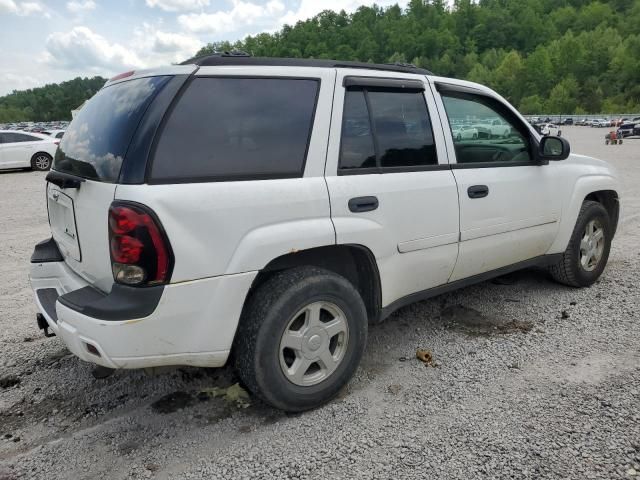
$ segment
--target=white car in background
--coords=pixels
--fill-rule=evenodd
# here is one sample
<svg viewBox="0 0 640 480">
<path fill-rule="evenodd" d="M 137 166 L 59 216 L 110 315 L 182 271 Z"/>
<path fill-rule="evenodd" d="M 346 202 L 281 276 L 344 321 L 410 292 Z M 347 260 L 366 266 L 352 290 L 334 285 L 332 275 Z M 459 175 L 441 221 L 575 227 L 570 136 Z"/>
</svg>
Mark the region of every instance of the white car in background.
<svg viewBox="0 0 640 480">
<path fill-rule="evenodd" d="M 454 140 L 478 139 L 478 131 L 475 127 L 467 125 L 453 125 L 452 128 L 452 133 Z"/>
<path fill-rule="evenodd" d="M 58 130 L 47 130 L 40 133 L 45 134 L 53 138 L 60 140 L 63 136 L 65 132 L 65 130 L 60 129 Z"/>
<path fill-rule="evenodd" d="M 541 125 L 540 132 L 541 130 L 541 134 L 547 136 L 547 135 L 556 136 L 561 136 L 561 131 L 559 127 L 557 125 L 549 123 L 548 123 Z"/>
<path fill-rule="evenodd" d="M 27 168 L 40 171 L 46 171 L 50 169 L 55 152 L 60 141 L 50 136 L 36 133 L 29 133 L 20 131 L 0 130 L 0 169 Z"/>
<path fill-rule="evenodd" d="M 503 121 L 499 119 L 489 119 L 484 122 L 472 126 L 478 131 L 478 135 L 483 137 L 490 138 L 508 138 L 511 134 L 511 126 L 507 124 Z"/>
</svg>

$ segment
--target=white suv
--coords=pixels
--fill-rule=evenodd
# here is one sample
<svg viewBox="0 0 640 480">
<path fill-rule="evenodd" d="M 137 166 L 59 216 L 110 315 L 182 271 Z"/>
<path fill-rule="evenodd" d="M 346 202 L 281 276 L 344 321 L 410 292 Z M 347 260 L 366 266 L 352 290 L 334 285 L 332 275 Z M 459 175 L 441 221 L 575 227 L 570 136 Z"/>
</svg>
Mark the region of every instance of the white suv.
<svg viewBox="0 0 640 480">
<path fill-rule="evenodd" d="M 47 199 L 52 238 L 37 245 L 31 261 L 31 282 L 39 309 L 38 326 L 54 331 L 80 359 L 114 369 L 168 365 L 223 366 L 230 356 L 242 381 L 255 394 L 280 409 L 299 411 L 318 406 L 335 396 L 355 372 L 365 348 L 368 322 L 378 322 L 405 305 L 521 268 L 547 266 L 555 280 L 577 287 L 591 285 L 603 272 L 619 216 L 619 183 L 608 164 L 569 152 L 567 140 L 550 136 L 541 138 L 512 106 L 490 89 L 474 83 L 441 77 L 411 66 L 212 55 L 162 69 L 127 73 L 114 78 L 81 109 L 64 135 L 47 178 Z M 450 127 L 471 118 L 478 123 L 500 121 L 508 135 L 454 138 Z"/>
</svg>

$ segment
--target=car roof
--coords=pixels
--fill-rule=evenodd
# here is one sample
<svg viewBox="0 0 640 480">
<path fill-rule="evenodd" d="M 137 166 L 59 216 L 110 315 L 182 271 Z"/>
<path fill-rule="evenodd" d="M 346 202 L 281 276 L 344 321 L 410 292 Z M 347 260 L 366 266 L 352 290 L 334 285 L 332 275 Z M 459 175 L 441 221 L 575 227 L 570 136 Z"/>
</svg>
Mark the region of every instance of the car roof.
<svg viewBox="0 0 640 480">
<path fill-rule="evenodd" d="M 212 66 L 280 66 L 330 68 L 341 68 L 364 69 L 388 71 L 428 75 L 433 74 L 428 70 L 417 67 L 414 64 L 402 63 L 378 64 L 374 63 L 320 59 L 283 58 L 271 57 L 253 57 L 246 54 L 228 53 L 217 53 L 193 58 L 180 63 L 183 65 Z"/>
<path fill-rule="evenodd" d="M 36 132 L 31 132 L 20 130 L 0 130 L 0 133 L 20 133 L 33 136 L 42 139 L 50 139 L 50 135 L 43 134 Z"/>
</svg>

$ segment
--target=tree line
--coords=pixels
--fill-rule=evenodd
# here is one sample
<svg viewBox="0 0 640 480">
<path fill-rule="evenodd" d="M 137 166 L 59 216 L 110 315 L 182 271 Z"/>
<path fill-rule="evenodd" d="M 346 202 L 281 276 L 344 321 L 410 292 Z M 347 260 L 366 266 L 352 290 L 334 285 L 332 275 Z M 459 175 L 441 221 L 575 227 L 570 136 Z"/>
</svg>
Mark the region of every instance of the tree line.
<svg viewBox="0 0 640 480">
<path fill-rule="evenodd" d="M 77 78 L 57 84 L 48 84 L 43 87 L 14 92 L 0 98 L 0 123 L 27 121 L 54 121 L 71 119 L 71 110 L 76 108 L 93 95 L 104 85 L 106 79 L 98 76 L 91 78 Z"/>
<path fill-rule="evenodd" d="M 353 13 L 327 11 L 274 33 L 263 33 L 235 42 L 215 42 L 203 47 L 196 56 L 218 51 L 241 50 L 256 56 L 327 58 L 385 63 L 411 63 L 440 75 L 466 79 L 488 85 L 504 96 L 524 113 L 569 114 L 640 112 L 640 0 L 611 0 L 607 1 L 575 0 L 456 0 L 450 8 L 444 0 L 412 0 L 405 11 L 398 7 L 362 7 Z"/>
<path fill-rule="evenodd" d="M 466 79 L 485 84 L 497 90 L 525 114 L 640 113 L 640 0 L 455 0 L 451 6 L 444 0 L 411 0 L 406 10 L 399 7 L 361 7 L 353 13 L 325 11 L 310 19 L 286 26 L 274 33 L 263 33 L 234 42 L 213 42 L 202 48 L 196 55 L 220 51 L 241 50 L 256 56 L 280 57 L 325 58 L 383 63 L 411 63 L 440 75 Z M 106 81 L 100 77 L 76 79 L 58 84 L 13 93 L 0 98 L 0 122 L 28 120 L 69 120 L 71 110 L 93 95 Z"/>
</svg>

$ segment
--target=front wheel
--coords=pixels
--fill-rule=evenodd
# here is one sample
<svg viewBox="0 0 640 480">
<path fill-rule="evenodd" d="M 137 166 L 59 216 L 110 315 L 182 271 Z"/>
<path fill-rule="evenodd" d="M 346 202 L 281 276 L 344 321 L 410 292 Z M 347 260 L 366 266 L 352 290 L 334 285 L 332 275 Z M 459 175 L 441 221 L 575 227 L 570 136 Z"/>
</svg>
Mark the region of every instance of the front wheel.
<svg viewBox="0 0 640 480">
<path fill-rule="evenodd" d="M 239 377 L 251 392 L 273 406 L 286 411 L 299 412 L 320 406 L 334 397 L 353 375 L 362 357 L 366 344 L 368 320 L 364 304 L 357 290 L 345 278 L 326 270 L 313 267 L 299 267 L 276 273 L 253 292 L 244 309 L 234 345 L 234 362 Z"/>
<path fill-rule="evenodd" d="M 608 213 L 601 203 L 590 201 L 585 201 L 582 206 L 569 243 L 561 259 L 556 265 L 552 265 L 549 270 L 555 280 L 566 285 L 577 287 L 584 287 L 592 285 L 601 275 L 607 263 L 613 234 Z"/>
<path fill-rule="evenodd" d="M 50 170 L 52 162 L 52 158 L 50 155 L 41 152 L 34 155 L 31 160 L 31 169 L 38 171 L 46 171 Z"/>
</svg>

